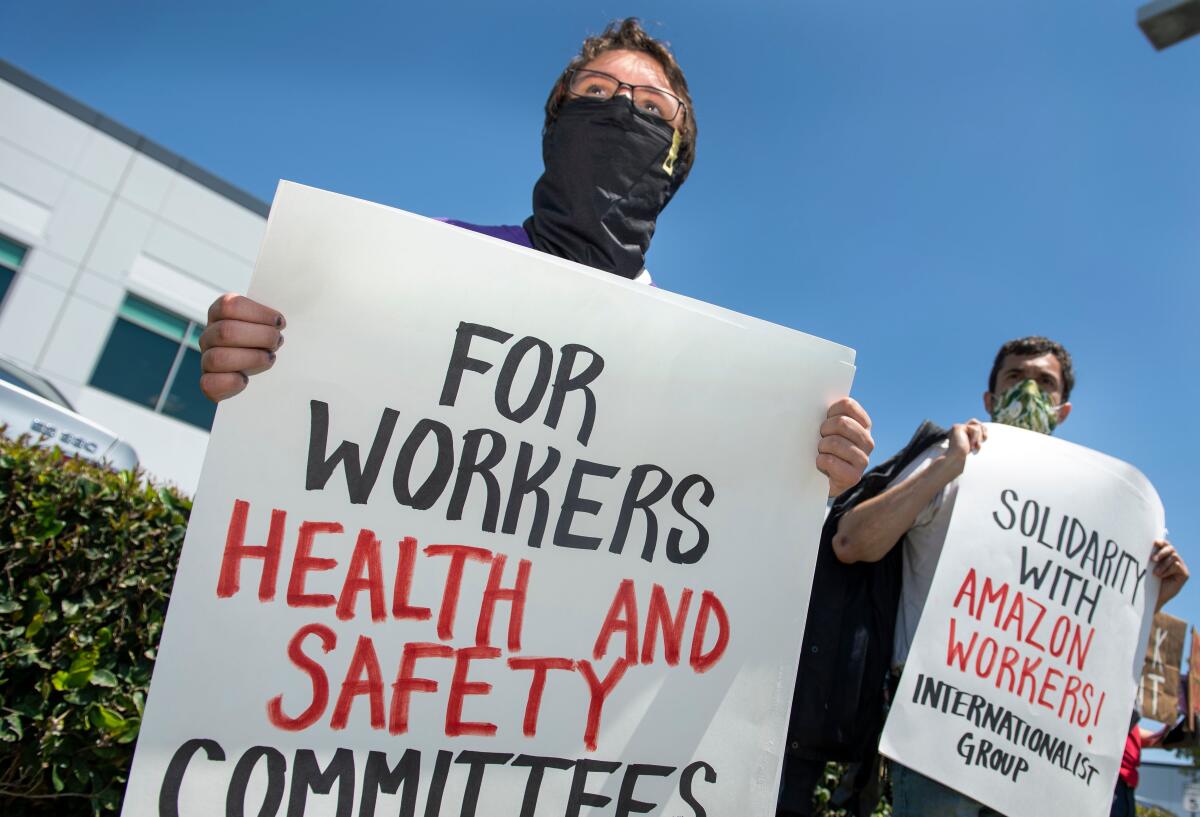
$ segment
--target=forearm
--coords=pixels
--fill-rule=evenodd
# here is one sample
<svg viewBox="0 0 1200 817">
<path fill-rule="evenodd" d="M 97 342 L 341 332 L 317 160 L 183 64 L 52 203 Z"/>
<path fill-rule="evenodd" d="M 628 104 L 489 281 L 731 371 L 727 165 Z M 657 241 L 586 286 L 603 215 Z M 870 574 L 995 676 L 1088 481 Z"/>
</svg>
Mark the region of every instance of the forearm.
<svg viewBox="0 0 1200 817">
<path fill-rule="evenodd" d="M 833 542 L 835 554 L 842 562 L 878 561 L 896 544 L 913 525 L 921 512 L 936 495 L 960 472 L 946 457 L 938 457 L 925 469 L 847 512 L 840 520 Z"/>
<path fill-rule="evenodd" d="M 1155 608 L 1155 613 L 1160 612 L 1167 602 L 1171 600 L 1174 596 L 1178 594 L 1180 587 L 1165 581 L 1161 581 L 1157 600 Z"/>
</svg>

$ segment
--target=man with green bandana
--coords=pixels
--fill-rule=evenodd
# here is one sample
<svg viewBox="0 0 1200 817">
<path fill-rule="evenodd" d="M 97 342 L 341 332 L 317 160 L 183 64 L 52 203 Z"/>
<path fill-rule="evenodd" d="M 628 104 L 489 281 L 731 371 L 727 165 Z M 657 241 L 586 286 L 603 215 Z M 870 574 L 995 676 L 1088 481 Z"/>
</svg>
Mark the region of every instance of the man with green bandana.
<svg viewBox="0 0 1200 817">
<path fill-rule="evenodd" d="M 977 419 L 953 426 L 946 436 L 914 456 L 880 492 L 846 510 L 839 518 L 831 546 L 838 560 L 844 564 L 880 562 L 900 544 L 902 552 L 901 582 L 890 663 L 895 674 L 905 663 L 946 536 L 957 491 L 957 481 L 971 452 L 978 451 L 987 439 L 987 428 Z M 1070 394 L 1075 383 L 1071 355 L 1058 342 L 1035 336 L 1008 341 L 998 350 L 982 400 L 993 421 L 1049 434 L 1071 414 Z M 997 813 L 949 788 L 906 767 L 892 763 L 893 814 L 898 817 L 938 815 L 942 817 L 980 817 Z M 1188 575 L 1186 566 L 1169 542 L 1156 541 L 1152 558 L 1155 573 L 1162 581 L 1159 606 L 1179 592 Z"/>
</svg>

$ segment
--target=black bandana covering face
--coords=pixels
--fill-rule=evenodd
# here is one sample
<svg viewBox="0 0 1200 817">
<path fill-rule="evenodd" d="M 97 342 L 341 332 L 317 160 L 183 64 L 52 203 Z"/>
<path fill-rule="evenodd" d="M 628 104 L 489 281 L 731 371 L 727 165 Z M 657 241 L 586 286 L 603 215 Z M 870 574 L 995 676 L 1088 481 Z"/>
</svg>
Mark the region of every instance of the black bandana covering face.
<svg viewBox="0 0 1200 817">
<path fill-rule="evenodd" d="M 618 96 L 608 100 L 574 99 L 563 105 L 555 122 L 547 129 L 543 139 L 544 172 L 533 190 L 533 215 L 523 224 L 535 249 L 628 278 L 639 276 L 654 232 L 656 219 L 679 187 L 675 164 L 681 139 L 670 123 L 636 110 L 629 98 Z"/>
</svg>

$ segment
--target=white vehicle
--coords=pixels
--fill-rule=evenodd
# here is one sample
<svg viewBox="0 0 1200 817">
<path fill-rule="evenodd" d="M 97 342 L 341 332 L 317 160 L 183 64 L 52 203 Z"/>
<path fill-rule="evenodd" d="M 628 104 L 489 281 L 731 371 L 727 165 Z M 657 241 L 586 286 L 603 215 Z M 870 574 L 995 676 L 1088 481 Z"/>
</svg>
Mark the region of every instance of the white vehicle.
<svg viewBox="0 0 1200 817">
<path fill-rule="evenodd" d="M 76 413 L 65 397 L 50 382 L 10 361 L 0 358 L 0 426 L 6 426 L 5 434 L 14 439 L 28 433 L 30 442 L 37 445 L 59 447 L 65 454 L 105 464 L 117 470 L 130 470 L 137 466 L 138 458 L 133 448 L 110 431 Z"/>
</svg>

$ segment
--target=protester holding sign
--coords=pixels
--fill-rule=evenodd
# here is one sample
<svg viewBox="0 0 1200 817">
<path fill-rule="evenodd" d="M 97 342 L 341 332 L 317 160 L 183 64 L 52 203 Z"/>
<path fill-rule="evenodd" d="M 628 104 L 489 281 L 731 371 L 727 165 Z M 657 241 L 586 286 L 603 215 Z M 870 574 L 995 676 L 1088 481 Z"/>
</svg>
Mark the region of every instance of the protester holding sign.
<svg viewBox="0 0 1200 817">
<path fill-rule="evenodd" d="M 694 164 L 697 127 L 686 78 L 668 47 L 647 34 L 634 17 L 610 25 L 601 35 L 589 37 L 556 81 L 547 102 L 543 139 L 545 171 L 533 189 L 533 214 L 520 226 L 477 226 L 455 221 L 449 223 L 649 284 L 644 262 L 659 214 L 683 183 Z M 218 299 L 209 310 L 209 323 L 199 341 L 203 352 L 201 388 L 209 398 L 217 402 L 239 393 L 253 375 L 271 368 L 282 342 L 286 319 L 278 311 L 231 292 Z M 833 403 L 821 431 L 817 468 L 829 477 L 831 495 L 837 495 L 856 483 L 865 469 L 872 446 L 869 415 L 850 397 Z"/>
<path fill-rule="evenodd" d="M 867 604 L 876 607 L 864 626 L 861 641 L 883 642 L 879 630 L 895 622 L 890 644 L 876 644 L 874 656 L 888 656 L 895 675 L 904 666 L 946 538 L 957 490 L 957 482 L 969 455 L 980 450 L 987 438 L 987 428 L 975 419 L 941 433 L 926 424 L 902 453 L 866 476 L 857 492 L 836 504 L 827 528 L 833 555 L 844 565 L 883 565 L 870 574 L 875 583 Z M 994 421 L 1047 434 L 1068 418 L 1074 375 L 1069 354 L 1061 345 L 1042 337 L 1026 337 L 1003 344 L 993 365 L 983 403 Z M 993 813 L 981 804 L 913 770 L 893 762 L 894 813 L 899 817 L 921 814 L 974 815 Z M 806 725 L 825 736 L 827 744 L 839 748 L 836 738 L 850 729 L 817 719 L 805 705 L 804 685 L 808 678 L 822 678 L 821 668 L 828 664 L 832 676 L 840 659 L 836 651 L 816 649 L 812 607 L 789 740 L 800 745 Z M 1167 541 L 1154 542 L 1154 574 L 1161 580 L 1159 605 L 1177 594 L 1189 575 L 1181 557 Z M 869 674 L 862 676 L 862 699 L 876 696 L 875 708 L 862 714 L 865 721 L 881 708 L 882 688 L 873 686 Z M 805 791 L 782 800 L 780 815 L 803 814 Z M 785 795 L 789 781 L 803 780 L 801 770 L 815 767 L 815 759 L 795 759 L 791 776 L 785 775 Z M 826 708 L 837 711 L 840 699 L 860 695 L 859 687 L 836 694 Z M 850 748 L 865 755 L 864 739 Z M 813 605 L 819 604 L 820 590 L 814 590 Z"/>
<path fill-rule="evenodd" d="M 671 817 L 769 813 L 774 806 L 788 704 L 829 484 L 812 463 L 829 404 L 850 391 L 854 352 L 846 347 L 380 205 L 283 181 L 276 195 L 249 293 L 283 308 L 293 321 L 288 353 L 257 386 L 218 411 L 184 542 L 124 803 L 125 817 L 456 815 L 463 817 L 657 813 Z"/>
</svg>

